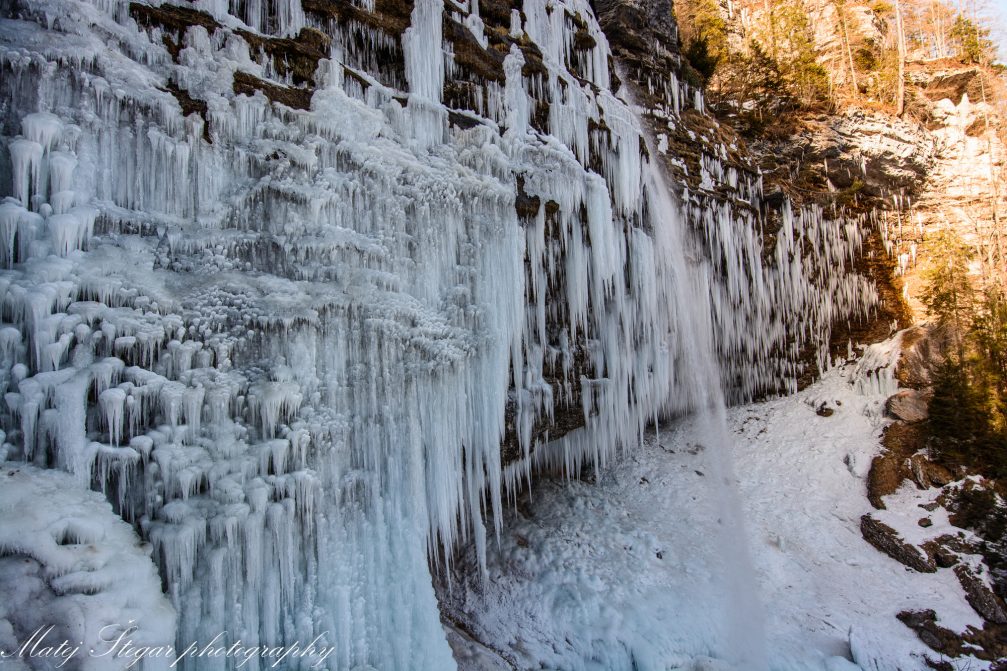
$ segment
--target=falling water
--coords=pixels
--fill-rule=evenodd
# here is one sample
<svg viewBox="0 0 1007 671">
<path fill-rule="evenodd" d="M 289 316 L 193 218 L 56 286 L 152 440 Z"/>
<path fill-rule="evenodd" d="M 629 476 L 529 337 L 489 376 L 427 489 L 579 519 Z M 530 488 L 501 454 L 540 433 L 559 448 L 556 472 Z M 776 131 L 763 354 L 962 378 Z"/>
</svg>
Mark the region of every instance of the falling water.
<svg viewBox="0 0 1007 671">
<path fill-rule="evenodd" d="M 686 258 L 685 250 L 689 248 L 681 215 L 658 162 L 650 159 L 646 164 L 648 202 L 654 227 L 655 245 L 659 253 L 672 259 L 668 266 L 674 274 L 666 280 L 674 287 L 675 303 L 668 308 L 678 312 L 675 320 L 682 330 L 680 337 L 685 349 L 684 377 L 677 388 L 690 394 L 687 405 L 694 414 L 697 437 L 704 450 L 710 472 L 710 482 L 717 505 L 719 526 L 713 531 L 724 572 L 721 583 L 729 595 L 725 645 L 728 657 L 740 670 L 761 671 L 768 668 L 763 627 L 763 616 L 756 577 L 749 551 L 747 532 L 732 461 L 730 437 L 726 420 L 726 406 L 714 346 L 715 342 L 710 303 L 712 285 L 708 262 Z M 650 156 L 658 156 L 648 133 L 644 131 Z"/>
</svg>

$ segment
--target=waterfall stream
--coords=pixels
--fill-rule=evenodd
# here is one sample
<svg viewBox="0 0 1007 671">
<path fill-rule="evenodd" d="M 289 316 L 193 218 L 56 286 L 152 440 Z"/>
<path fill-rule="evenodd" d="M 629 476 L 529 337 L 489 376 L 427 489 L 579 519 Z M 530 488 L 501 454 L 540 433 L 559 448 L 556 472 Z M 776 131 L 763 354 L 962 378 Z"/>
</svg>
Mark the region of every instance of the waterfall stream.
<svg viewBox="0 0 1007 671">
<path fill-rule="evenodd" d="M 683 367 L 687 372 L 679 388 L 690 394 L 689 405 L 695 417 L 696 434 L 705 452 L 710 469 L 710 482 L 717 505 L 719 526 L 709 532 L 716 538 L 716 546 L 724 561 L 723 585 L 729 596 L 726 648 L 736 668 L 754 671 L 766 671 L 768 667 L 763 627 L 764 617 L 758 591 L 758 585 L 749 552 L 749 542 L 732 462 L 730 439 L 726 419 L 726 403 L 720 381 L 722 377 L 715 353 L 715 337 L 710 298 L 713 292 L 709 264 L 702 260 L 688 260 L 684 251 L 690 247 L 682 217 L 659 165 L 654 161 L 648 161 L 645 166 L 648 201 L 654 226 L 657 253 L 670 259 L 671 277 L 661 279 L 674 287 L 675 304 L 668 307 L 677 313 L 675 322 L 680 326 L 686 360 Z M 658 156 L 648 133 L 644 131 L 650 156 Z M 637 108 L 630 93 L 626 91 L 631 107 Z"/>
</svg>

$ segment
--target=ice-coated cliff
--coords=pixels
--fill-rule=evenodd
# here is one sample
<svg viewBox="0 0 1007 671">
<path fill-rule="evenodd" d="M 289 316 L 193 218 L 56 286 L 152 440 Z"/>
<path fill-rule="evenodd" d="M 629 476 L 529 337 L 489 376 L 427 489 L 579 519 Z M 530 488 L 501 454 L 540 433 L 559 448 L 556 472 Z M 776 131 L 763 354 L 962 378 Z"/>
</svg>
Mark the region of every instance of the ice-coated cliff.
<svg viewBox="0 0 1007 671">
<path fill-rule="evenodd" d="M 0 24 L 0 265 L 0 410 L 6 458 L 71 472 L 79 487 L 100 490 L 149 543 L 176 613 L 179 642 L 226 630 L 249 644 L 276 645 L 321 637 L 337 651 L 325 662 L 331 669 L 448 669 L 454 664 L 439 623 L 430 574 L 458 548 L 482 557 L 500 523 L 506 495 L 544 465 L 573 470 L 635 444 L 650 420 L 695 409 L 720 394 L 715 357 L 733 365 L 725 375 L 737 398 L 794 385 L 809 349 L 823 369 L 832 322 L 867 316 L 878 297 L 870 282 L 849 272 L 866 232 L 856 224 L 784 206 L 771 231 L 759 218 L 760 181 L 703 154 L 698 187 L 670 186 L 688 204 L 690 226 L 665 191 L 654 153 L 687 165 L 660 136 L 648 151 L 636 110 L 588 0 L 465 1 L 445 0 L 201 0 L 158 5 L 114 0 L 3 0 Z M 670 76 L 642 92 L 651 116 L 673 130 L 685 113 L 703 115 L 702 96 Z M 235 660 L 186 660 L 185 669 L 225 669 Z"/>
</svg>

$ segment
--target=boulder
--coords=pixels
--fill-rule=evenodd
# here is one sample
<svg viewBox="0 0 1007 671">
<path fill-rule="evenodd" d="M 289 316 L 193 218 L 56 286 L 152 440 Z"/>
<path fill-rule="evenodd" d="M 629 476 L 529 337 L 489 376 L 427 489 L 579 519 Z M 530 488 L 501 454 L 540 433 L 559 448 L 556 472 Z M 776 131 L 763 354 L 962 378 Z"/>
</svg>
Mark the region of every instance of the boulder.
<svg viewBox="0 0 1007 671">
<path fill-rule="evenodd" d="M 904 541 L 893 528 L 873 518 L 868 514 L 861 516 L 861 531 L 865 540 L 879 550 L 903 564 L 919 572 L 932 573 L 937 572 L 937 567 L 931 559 L 914 546 Z"/>
<path fill-rule="evenodd" d="M 938 619 L 935 611 L 931 609 L 917 611 L 902 611 L 896 616 L 900 621 L 915 632 L 921 641 L 933 650 L 952 657 L 956 657 L 964 653 L 965 647 L 962 637 L 951 630 L 937 624 Z"/>
<path fill-rule="evenodd" d="M 928 418 L 928 396 L 922 392 L 914 389 L 904 389 L 889 397 L 886 403 L 886 411 L 891 417 L 912 423 L 923 421 Z"/>
<path fill-rule="evenodd" d="M 944 362 L 946 353 L 952 346 L 952 338 L 947 328 L 927 325 L 909 327 L 901 333 L 899 357 L 896 368 L 896 376 L 901 386 L 914 389 L 923 389 L 932 385 L 935 371 Z"/>
<path fill-rule="evenodd" d="M 911 457 L 925 447 L 924 437 L 920 424 L 910 424 L 902 422 L 896 422 L 887 426 L 883 431 L 882 443 L 885 449 L 873 459 L 868 476 L 868 499 L 875 508 L 884 509 L 883 497 L 895 493 L 904 480 L 914 478 L 910 468 Z"/>
<path fill-rule="evenodd" d="M 966 595 L 967 601 L 977 613 L 989 622 L 1000 624 L 1007 624 L 1007 608 L 1002 600 L 965 564 L 959 564 L 954 571 Z"/>
<path fill-rule="evenodd" d="M 931 541 L 924 544 L 924 548 L 938 568 L 950 568 L 959 563 L 959 556 L 942 544 Z"/>
<path fill-rule="evenodd" d="M 912 478 L 919 488 L 926 489 L 933 487 L 942 487 L 952 482 L 956 479 L 953 474 L 947 467 L 930 461 L 925 454 L 917 453 L 910 457 L 908 463 Z"/>
<path fill-rule="evenodd" d="M 945 534 L 925 542 L 920 546 L 933 563 L 940 568 L 948 568 L 958 565 L 964 555 L 975 555 L 980 553 L 980 549 L 972 544 L 956 536 Z"/>
</svg>

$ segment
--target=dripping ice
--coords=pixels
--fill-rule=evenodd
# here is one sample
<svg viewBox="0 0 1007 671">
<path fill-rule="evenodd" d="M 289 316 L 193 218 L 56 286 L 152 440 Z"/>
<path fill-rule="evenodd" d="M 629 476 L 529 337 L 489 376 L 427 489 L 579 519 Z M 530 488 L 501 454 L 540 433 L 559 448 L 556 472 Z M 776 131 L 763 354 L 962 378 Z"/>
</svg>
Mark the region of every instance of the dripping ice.
<svg viewBox="0 0 1007 671">
<path fill-rule="evenodd" d="M 847 272 L 862 244 L 861 229 L 815 211 L 784 209 L 775 248 L 766 255 L 753 218 L 679 188 L 681 216 L 669 217 L 668 187 L 640 153 L 640 123 L 623 96 L 612 93 L 608 46 L 586 0 L 527 0 L 508 30 L 537 44 L 547 73 L 524 76 L 525 55 L 515 46 L 503 62 L 504 82 L 488 82 L 465 129 L 451 125 L 441 90 L 457 65 L 441 31 L 444 11 L 485 39 L 476 1 L 417 0 L 401 42 L 369 26 L 338 24 L 304 11 L 299 0 L 265 3 L 198 2 L 221 28 L 188 27 L 176 63 L 158 31 L 137 26 L 125 3 L 26 0 L 24 18 L 0 18 L 0 92 L 9 112 L 0 208 L 0 382 L 7 457 L 63 470 L 108 496 L 116 512 L 148 538 L 177 616 L 178 641 L 194 640 L 207 631 L 238 631 L 246 642 L 274 645 L 321 635 L 336 648 L 330 668 L 453 668 L 438 618 L 428 560 L 443 564 L 460 545 L 483 557 L 499 526 L 507 495 L 531 480 L 536 469 L 558 466 L 571 475 L 631 447 L 654 419 L 715 405 L 722 374 L 732 401 L 797 383 L 801 347 L 812 345 L 826 369 L 831 323 L 870 312 L 878 298 L 869 282 Z M 232 91 L 236 70 L 293 87 L 237 30 L 291 37 L 307 25 L 334 37 L 307 112 Z M 702 95 L 673 79 L 658 85 L 670 125 L 685 104 L 703 110 Z M 704 156 L 704 184 L 729 184 L 753 200 L 761 185 Z M 586 427 L 559 437 L 537 430 L 560 408 L 579 405 Z M 183 115 L 165 85 L 170 81 L 206 102 L 205 118 Z M 574 59 L 573 14 L 585 19 L 596 45 Z M 514 206 L 519 175 L 526 193 L 542 204 L 533 216 L 519 219 Z M 370 52 L 401 48 L 406 70 L 389 74 Z M 545 130 L 532 124 L 535 98 L 550 102 Z M 520 454 L 504 465 L 500 445 L 512 431 Z M 700 223 L 701 236 L 685 238 L 685 218 Z M 810 263 L 798 250 L 812 244 L 822 260 Z M 590 131 L 603 120 L 611 138 Z M 713 357 L 731 362 L 718 373 Z"/>
</svg>

